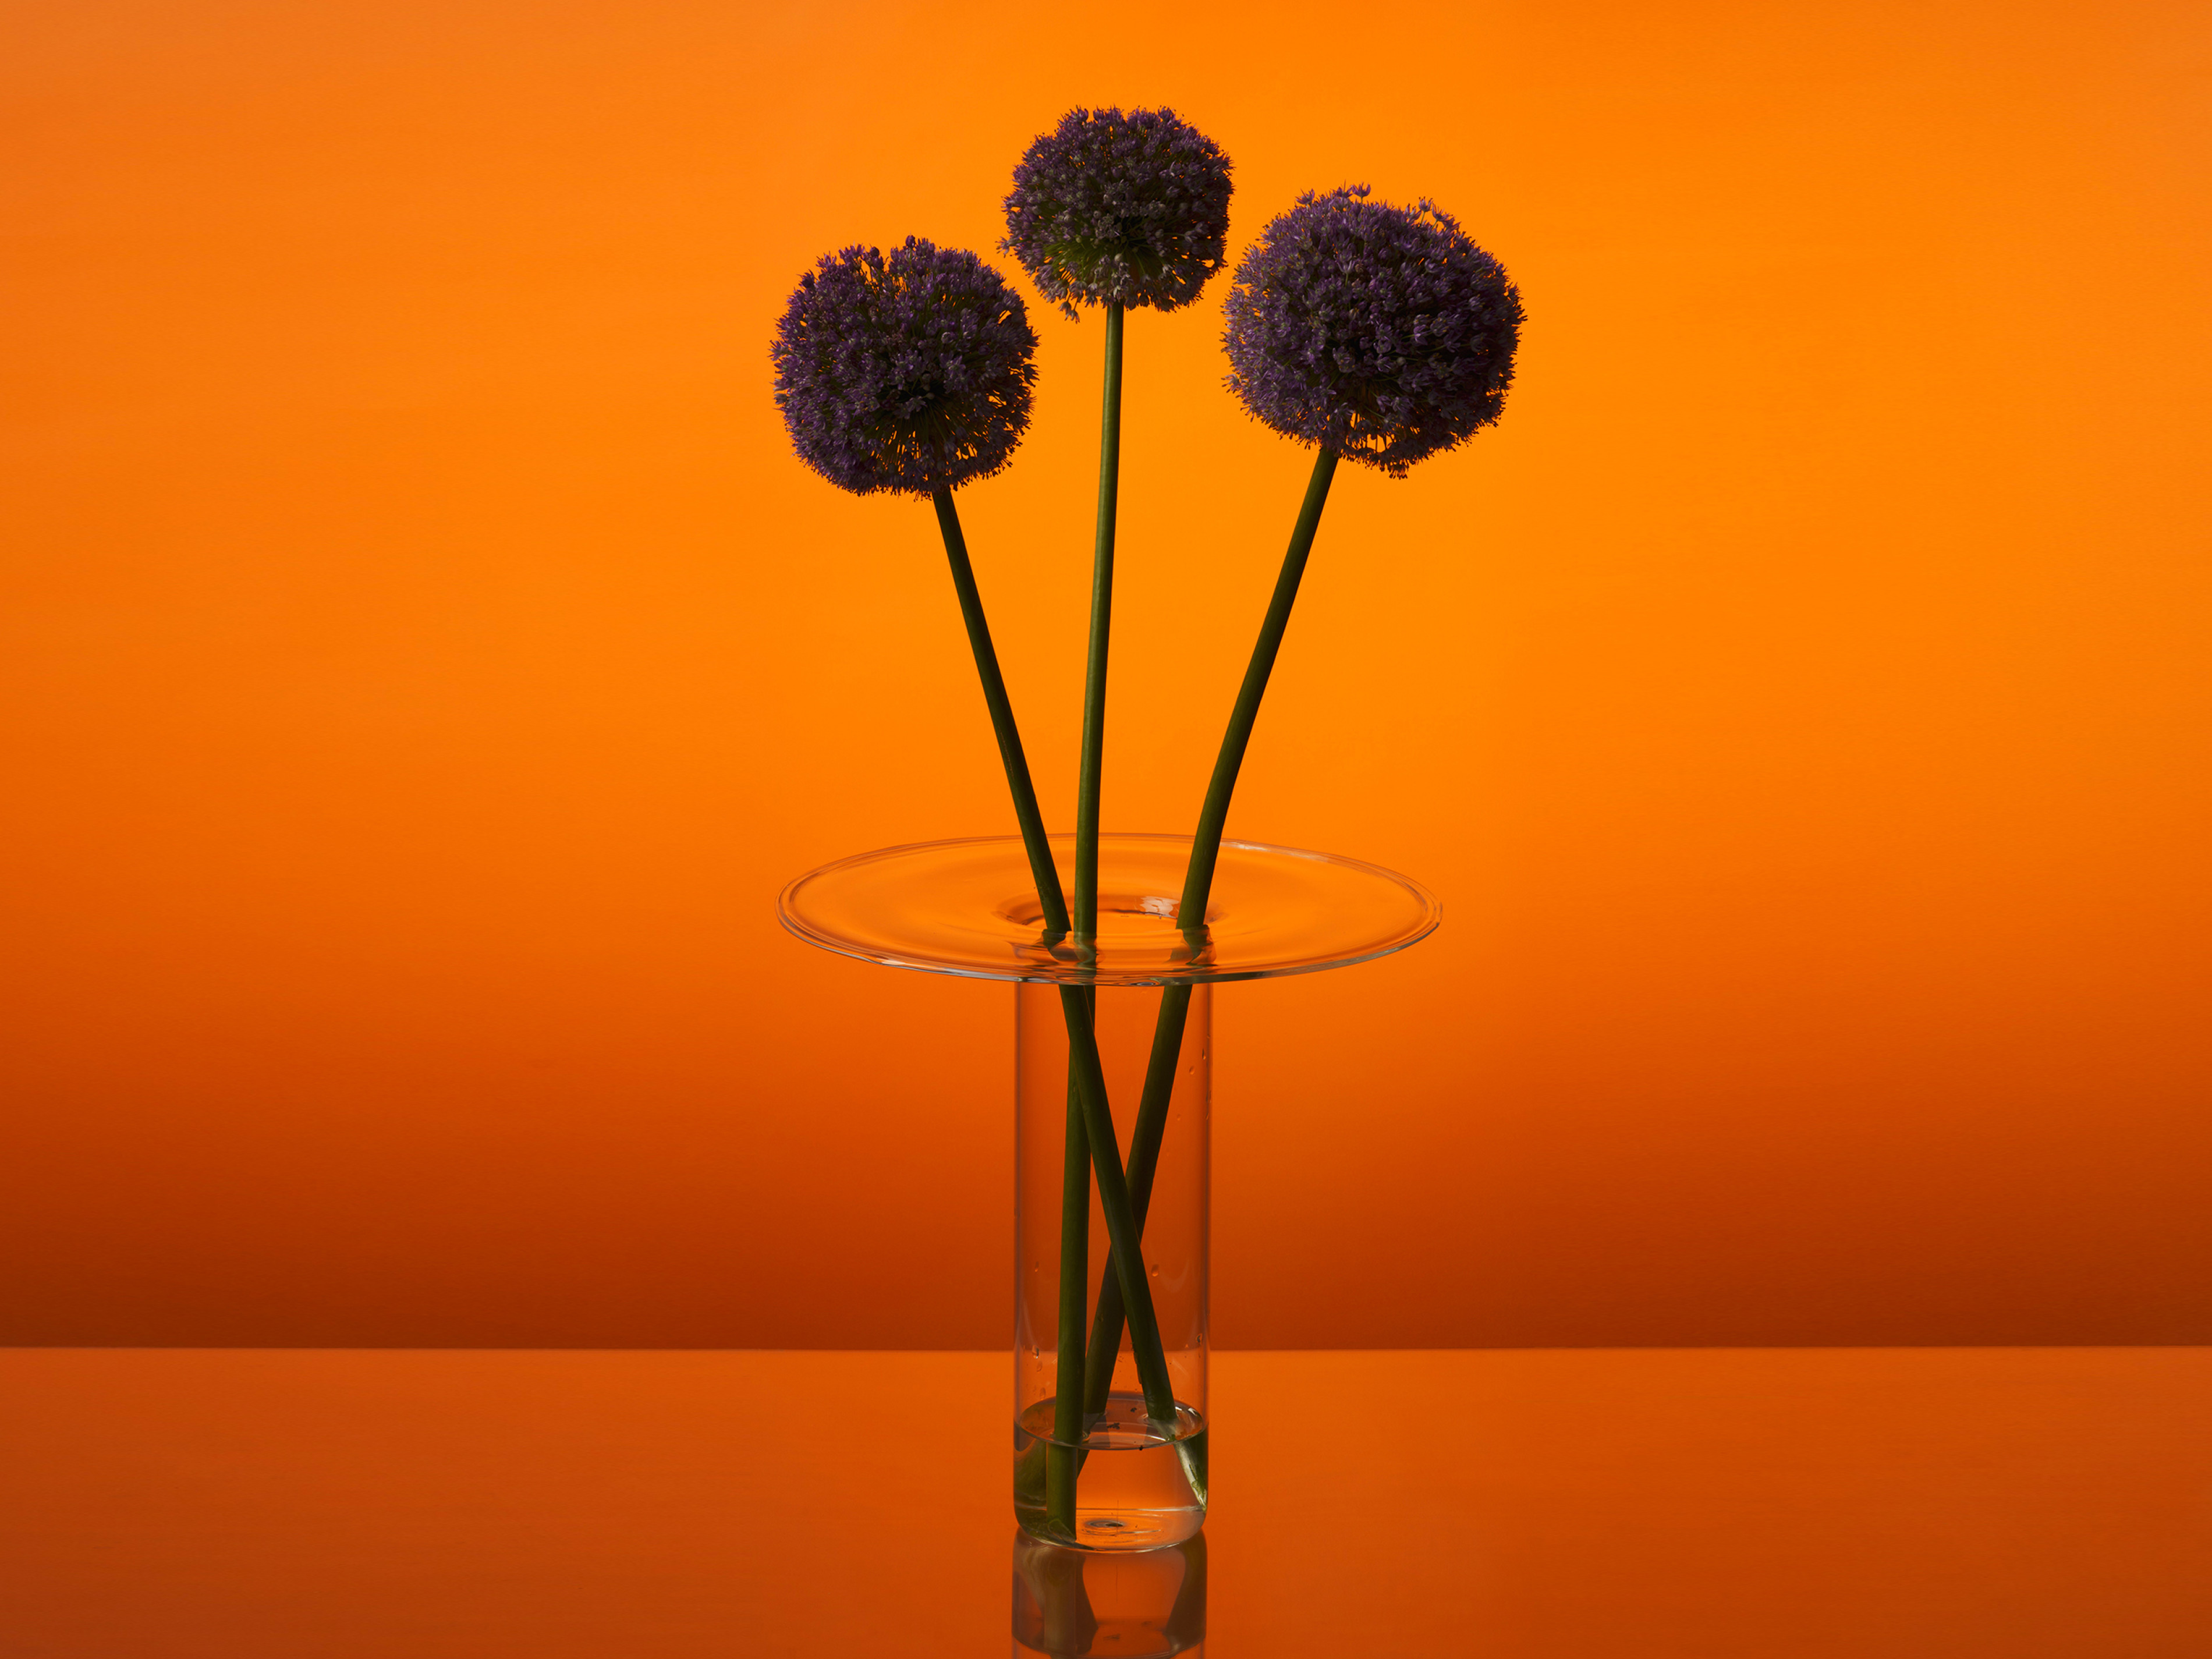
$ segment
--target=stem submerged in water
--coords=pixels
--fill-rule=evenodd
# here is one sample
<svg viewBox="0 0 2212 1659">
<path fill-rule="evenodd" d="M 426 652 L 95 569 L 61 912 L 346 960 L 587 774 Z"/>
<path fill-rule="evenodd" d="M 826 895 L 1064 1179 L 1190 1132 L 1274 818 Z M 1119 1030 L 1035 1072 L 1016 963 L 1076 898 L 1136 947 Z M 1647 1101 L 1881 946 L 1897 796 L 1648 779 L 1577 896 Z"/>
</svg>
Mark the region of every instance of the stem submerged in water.
<svg viewBox="0 0 2212 1659">
<path fill-rule="evenodd" d="M 1057 1337 L 1057 1367 L 1060 1377 L 1077 1376 L 1084 1372 L 1091 1159 L 1086 1117 L 1072 1067 L 1067 1093 L 1063 1172 Z M 1048 1522 L 1073 1541 L 1075 1537 L 1079 1449 L 1086 1431 L 1081 1398 L 1063 1383 L 1056 1396 L 1052 1442 L 1046 1455 L 1046 1509 Z"/>
</svg>

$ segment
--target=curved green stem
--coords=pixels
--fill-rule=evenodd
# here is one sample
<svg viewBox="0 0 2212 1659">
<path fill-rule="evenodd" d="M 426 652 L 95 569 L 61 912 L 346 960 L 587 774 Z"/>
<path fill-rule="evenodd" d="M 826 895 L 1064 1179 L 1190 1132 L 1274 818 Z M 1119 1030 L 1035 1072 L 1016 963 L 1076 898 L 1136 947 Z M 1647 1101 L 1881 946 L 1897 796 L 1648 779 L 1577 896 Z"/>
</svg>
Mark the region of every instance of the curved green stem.
<svg viewBox="0 0 2212 1659">
<path fill-rule="evenodd" d="M 1177 915 L 1188 938 L 1201 933 L 1231 799 L 1298 589 L 1339 459 L 1337 453 L 1323 446 L 1317 453 L 1298 518 L 1226 730 L 1200 814 Z"/>
<path fill-rule="evenodd" d="M 991 637 L 951 489 L 940 484 L 933 490 L 933 496 L 964 623 L 995 734 L 1048 932 L 1058 938 L 1069 933 L 1070 918 L 1016 722 Z"/>
<path fill-rule="evenodd" d="M 1044 1449 L 1047 1521 L 1074 1540 L 1079 1448 L 1085 1431 L 1078 1382 L 1085 1369 L 1085 1326 L 1092 1125 L 1078 1068 L 1071 1066 L 1063 1169 L 1058 1361 L 1060 1377 L 1052 1440 Z M 1050 940 L 1066 937 L 1071 920 L 951 493 L 940 484 L 932 493 L 957 592 Z M 1092 1030 L 1087 1006 L 1081 1022 L 1086 1035 Z M 1090 1051 L 1091 1073 L 1098 1071 L 1094 1040 Z M 1095 1093 L 1103 1109 L 1103 1078 Z"/>
<path fill-rule="evenodd" d="M 1226 729 L 1200 818 L 1177 913 L 1194 952 L 1204 947 L 1206 913 L 1231 796 L 1299 588 L 1340 456 L 1324 446 L 1317 454 L 1275 587 Z M 1127 1174 L 1139 1239 L 1164 1130 L 1188 1014 L 1190 986 L 1172 984 L 1164 989 L 1140 1104 L 1132 1133 Z M 1120 1340 L 1120 1246 L 1118 1240 L 1100 1289 L 1097 1311 L 1088 1343 L 1085 1407 L 1094 1413 L 1104 1408 Z"/>
</svg>

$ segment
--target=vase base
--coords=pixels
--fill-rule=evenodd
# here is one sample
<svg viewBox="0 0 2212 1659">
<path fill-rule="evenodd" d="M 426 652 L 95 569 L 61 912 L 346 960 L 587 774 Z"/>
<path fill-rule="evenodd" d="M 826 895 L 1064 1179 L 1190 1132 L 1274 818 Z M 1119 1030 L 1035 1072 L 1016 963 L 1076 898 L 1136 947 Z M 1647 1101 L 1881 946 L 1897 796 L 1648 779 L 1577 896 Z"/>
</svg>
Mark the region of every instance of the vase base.
<svg viewBox="0 0 2212 1659">
<path fill-rule="evenodd" d="M 1174 1547 L 1198 1535 L 1205 1521 L 1205 1510 L 1194 1506 L 1176 1510 L 1141 1511 L 1117 1510 L 1099 1512 L 1080 1508 L 1073 1538 L 1063 1536 L 1049 1522 L 1041 1505 L 1031 1511 L 1017 1502 L 1016 1518 L 1024 1535 L 1038 1541 L 1087 1552 L 1129 1553 Z"/>
<path fill-rule="evenodd" d="M 1082 1444 L 1073 1529 L 1048 1516 L 1042 1476 L 1047 1449 L 1051 1401 L 1040 1401 L 1016 1427 L 1015 1516 L 1025 1534 L 1066 1547 L 1105 1552 L 1136 1552 L 1170 1547 L 1196 1536 L 1206 1517 L 1207 1431 L 1201 1413 L 1179 1403 L 1172 1434 L 1146 1418 L 1140 1395 L 1115 1392 Z"/>
</svg>

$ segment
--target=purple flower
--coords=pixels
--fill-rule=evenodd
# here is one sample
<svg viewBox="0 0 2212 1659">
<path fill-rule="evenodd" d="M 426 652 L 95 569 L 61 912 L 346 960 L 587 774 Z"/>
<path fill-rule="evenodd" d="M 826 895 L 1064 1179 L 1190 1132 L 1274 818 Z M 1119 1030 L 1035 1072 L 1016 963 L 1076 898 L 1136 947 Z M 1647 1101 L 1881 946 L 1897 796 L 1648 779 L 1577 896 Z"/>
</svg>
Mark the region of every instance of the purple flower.
<svg viewBox="0 0 2212 1659">
<path fill-rule="evenodd" d="M 1473 242 L 1453 219 L 1424 198 L 1409 210 L 1369 200 L 1361 185 L 1325 194 L 1309 192 L 1271 225 L 1238 264 L 1226 307 L 1229 385 L 1255 417 L 1278 431 L 1402 477 L 1413 463 L 1456 446 L 1498 417 L 1524 313 L 1518 294 L 1496 260 Z"/>
<path fill-rule="evenodd" d="M 799 458 L 837 485 L 859 494 L 889 490 L 924 495 L 995 473 L 1007 465 L 1029 419 L 1036 372 L 1031 360 L 1037 342 L 1019 295 L 975 254 L 910 237 L 886 258 L 877 248 L 852 246 L 824 257 L 793 294 L 771 346 L 776 399 Z"/>
<path fill-rule="evenodd" d="M 1014 173 L 1015 188 L 1005 201 L 1009 232 L 1000 248 L 1016 256 L 1047 298 L 1056 300 L 1070 319 L 1079 316 L 1073 301 L 1172 309 L 1190 303 L 1225 259 L 1231 163 L 1215 143 L 1167 110 L 1076 109 L 1032 143 Z"/>
</svg>

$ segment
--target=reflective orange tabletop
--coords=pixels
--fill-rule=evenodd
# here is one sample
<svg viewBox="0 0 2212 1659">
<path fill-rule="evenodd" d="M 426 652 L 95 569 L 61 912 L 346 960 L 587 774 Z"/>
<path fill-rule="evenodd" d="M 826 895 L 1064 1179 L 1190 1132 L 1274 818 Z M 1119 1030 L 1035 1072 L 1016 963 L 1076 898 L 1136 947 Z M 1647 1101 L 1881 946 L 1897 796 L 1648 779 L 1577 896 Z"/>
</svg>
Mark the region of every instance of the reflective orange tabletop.
<svg viewBox="0 0 2212 1659">
<path fill-rule="evenodd" d="M 1156 1625 L 1116 1623 L 1115 1596 L 1167 1592 L 1172 1650 L 1231 1659 L 1454 1655 L 1583 1659 L 1961 1656 L 2201 1659 L 2212 1650 L 2212 1350 L 2073 1349 L 1224 1353 L 1216 1357 L 1215 1504 L 1201 1556 L 1089 1583 L 1082 1624 L 1039 1633 L 1054 1569 L 1018 1561 L 1006 1498 L 1006 1359 L 966 1353 L 49 1351 L 0 1352 L 0 1651 L 13 1659 L 308 1659 L 903 1655 L 917 1659 L 1057 1651 L 1142 1652 Z"/>
</svg>

